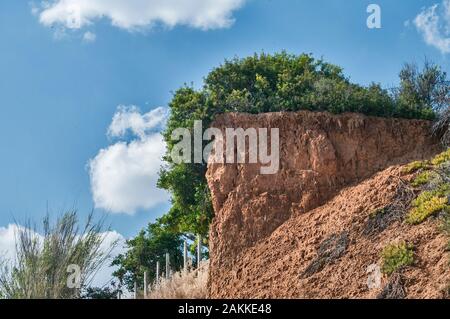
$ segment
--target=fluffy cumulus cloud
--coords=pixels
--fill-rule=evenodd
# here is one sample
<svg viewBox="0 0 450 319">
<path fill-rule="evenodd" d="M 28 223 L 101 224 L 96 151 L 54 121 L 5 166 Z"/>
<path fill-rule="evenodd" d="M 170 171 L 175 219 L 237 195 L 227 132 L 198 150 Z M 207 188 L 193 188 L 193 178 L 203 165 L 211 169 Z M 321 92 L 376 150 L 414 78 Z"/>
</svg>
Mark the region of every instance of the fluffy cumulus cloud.
<svg viewBox="0 0 450 319">
<path fill-rule="evenodd" d="M 437 48 L 444 54 L 450 53 L 450 0 L 443 0 L 442 4 L 436 4 L 430 7 L 422 9 L 424 10 L 418 14 L 414 21 L 415 26 L 422 35 L 426 43 Z"/>
<path fill-rule="evenodd" d="M 104 253 L 109 253 L 111 257 L 99 268 L 92 279 L 91 286 L 101 287 L 110 282 L 112 278 L 112 274 L 115 269 L 115 267 L 110 266 L 112 260 L 111 259 L 121 253 L 125 253 L 125 238 L 120 234 L 115 231 L 108 231 L 101 234 L 103 241 L 100 250 Z M 16 248 L 16 236 L 22 227 L 14 224 L 10 224 L 5 227 L 0 227 L 0 260 L 5 260 L 8 264 L 12 264 L 15 262 Z M 43 236 L 35 232 L 36 238 L 43 240 Z M 112 244 L 115 244 L 114 248 L 111 251 Z"/>
<path fill-rule="evenodd" d="M 108 134 L 113 137 L 122 137 L 129 131 L 135 138 L 130 141 L 119 141 L 101 150 L 89 163 L 91 187 L 95 206 L 112 213 L 120 213 L 133 214 L 140 209 L 149 209 L 168 200 L 168 194 L 156 186 L 159 171 L 162 164 L 162 158 L 165 152 L 165 144 L 159 131 L 166 121 L 167 111 L 163 108 L 158 108 L 142 115 L 135 106 L 127 107 L 120 106 L 117 111 L 108 130 Z"/>
<path fill-rule="evenodd" d="M 156 24 L 160 24 L 170 27 L 178 25 L 184 25 L 205 30 L 229 27 L 233 22 L 233 12 L 242 6 L 245 0 L 54 0 L 52 1 L 42 1 L 42 5 L 38 13 L 40 22 L 46 26 L 58 26 L 70 29 L 78 29 L 94 24 L 96 20 L 103 18 L 109 19 L 114 26 L 131 31 L 149 28 Z"/>
</svg>

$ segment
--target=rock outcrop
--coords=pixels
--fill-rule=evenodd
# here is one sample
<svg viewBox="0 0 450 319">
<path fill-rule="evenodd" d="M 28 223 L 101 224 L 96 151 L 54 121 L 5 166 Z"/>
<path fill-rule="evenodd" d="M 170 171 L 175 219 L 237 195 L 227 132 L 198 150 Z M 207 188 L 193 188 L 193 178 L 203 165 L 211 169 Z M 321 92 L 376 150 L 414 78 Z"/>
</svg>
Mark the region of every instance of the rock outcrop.
<svg viewBox="0 0 450 319">
<path fill-rule="evenodd" d="M 335 115 L 303 111 L 294 113 L 242 114 L 225 114 L 218 116 L 212 126 L 220 128 L 278 128 L 280 135 L 280 169 L 275 175 L 261 175 L 260 164 L 209 164 L 207 178 L 211 192 L 215 215 L 210 231 L 210 270 L 209 289 L 211 297 L 317 297 L 321 296 L 344 297 L 366 296 L 361 291 L 349 289 L 347 294 L 338 295 L 349 276 L 365 273 L 368 259 L 373 261 L 376 250 L 369 239 L 365 242 L 361 241 L 355 246 L 355 236 L 361 236 L 355 225 L 362 226 L 370 210 L 391 198 L 398 188 L 394 181 L 399 171 L 389 167 L 431 157 L 439 151 L 439 143 L 430 136 L 430 123 L 426 121 L 378 118 L 354 114 Z M 321 264 L 314 266 L 311 259 L 320 257 L 320 250 L 326 252 L 330 248 L 326 245 L 340 245 L 339 259 L 356 258 L 354 265 L 347 265 L 341 271 L 331 270 Z M 327 280 L 314 280 L 316 273 L 334 271 Z M 374 174 L 387 169 L 387 175 L 373 180 Z M 359 252 L 370 256 L 362 262 L 357 262 Z M 367 286 L 355 277 L 353 285 Z M 359 189 L 358 184 L 365 180 L 369 184 Z"/>
</svg>

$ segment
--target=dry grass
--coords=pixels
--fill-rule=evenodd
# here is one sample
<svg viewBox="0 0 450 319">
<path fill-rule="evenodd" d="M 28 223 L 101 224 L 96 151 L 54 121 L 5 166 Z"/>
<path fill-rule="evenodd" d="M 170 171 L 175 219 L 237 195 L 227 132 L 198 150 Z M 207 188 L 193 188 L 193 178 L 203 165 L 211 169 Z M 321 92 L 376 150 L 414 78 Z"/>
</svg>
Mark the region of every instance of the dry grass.
<svg viewBox="0 0 450 319">
<path fill-rule="evenodd" d="M 209 261 L 206 261 L 201 264 L 200 270 L 194 269 L 186 271 L 182 271 L 174 273 L 171 278 L 167 279 L 163 278 L 159 284 L 152 285 L 147 299 L 207 299 L 207 283 L 208 277 Z"/>
</svg>

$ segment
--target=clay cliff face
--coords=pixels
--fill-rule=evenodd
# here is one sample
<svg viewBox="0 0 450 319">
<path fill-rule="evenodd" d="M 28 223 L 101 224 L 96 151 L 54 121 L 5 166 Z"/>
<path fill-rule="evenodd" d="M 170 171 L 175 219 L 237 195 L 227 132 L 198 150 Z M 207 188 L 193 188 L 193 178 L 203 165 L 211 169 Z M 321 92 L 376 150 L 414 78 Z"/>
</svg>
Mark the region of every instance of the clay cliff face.
<svg viewBox="0 0 450 319">
<path fill-rule="evenodd" d="M 270 255 L 274 245 L 268 245 L 267 240 L 289 220 L 309 213 L 336 196 L 345 188 L 356 184 L 393 165 L 405 164 L 414 160 L 429 158 L 439 150 L 438 143 L 429 135 L 430 123 L 426 121 L 377 118 L 354 114 L 335 115 L 303 111 L 295 113 L 274 113 L 254 115 L 244 114 L 224 114 L 219 116 L 212 125 L 221 129 L 230 128 L 279 128 L 280 168 L 275 175 L 261 175 L 260 164 L 209 164 L 207 178 L 211 192 L 215 215 L 210 231 L 210 275 L 209 286 L 211 297 L 255 297 L 257 293 L 249 288 L 255 286 L 257 279 L 250 275 L 243 279 L 242 274 L 247 272 L 249 265 L 259 258 L 256 268 L 262 268 L 259 277 L 272 271 L 272 281 L 276 280 L 277 272 L 272 267 Z M 270 285 L 264 291 L 271 297 L 287 296 L 270 290 Z M 307 259 L 294 261 L 292 265 L 306 266 Z M 264 258 L 254 251 L 255 247 L 266 250 Z M 298 274 L 293 278 L 289 277 L 285 285 L 298 280 Z M 307 294 L 298 292 L 290 297 L 301 297 Z M 298 230 L 286 228 L 286 232 L 294 232 Z M 276 241 L 286 241 L 286 236 Z M 240 289 L 233 289 L 240 282 Z M 284 273 L 279 272 L 280 279 Z M 319 241 L 320 237 L 312 240 Z"/>
</svg>

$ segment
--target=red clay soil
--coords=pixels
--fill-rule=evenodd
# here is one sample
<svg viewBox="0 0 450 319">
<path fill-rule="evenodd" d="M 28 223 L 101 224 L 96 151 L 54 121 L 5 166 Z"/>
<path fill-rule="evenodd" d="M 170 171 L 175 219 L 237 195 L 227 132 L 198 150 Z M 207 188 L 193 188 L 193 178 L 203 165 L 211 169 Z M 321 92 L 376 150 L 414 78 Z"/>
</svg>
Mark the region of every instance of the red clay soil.
<svg viewBox="0 0 450 319">
<path fill-rule="evenodd" d="M 325 113 L 300 112 L 253 115 L 241 114 L 229 114 L 219 117 L 214 125 L 218 127 L 279 127 L 280 133 L 281 169 L 276 175 L 259 175 L 259 165 L 231 164 L 209 166 L 207 176 L 216 215 L 210 230 L 210 264 L 209 293 L 211 298 L 375 298 L 388 283 L 388 278 L 384 276 L 380 287 L 368 289 L 368 266 L 380 263 L 380 253 L 387 244 L 404 240 L 415 245 L 415 264 L 401 271 L 401 289 L 407 297 L 439 298 L 444 296 L 444 291 L 449 283 L 448 255 L 445 251 L 447 240 L 438 230 L 438 221 L 433 218 L 418 226 L 411 226 L 404 223 L 399 209 L 393 203 L 395 199 L 404 194 L 409 176 L 401 176 L 400 165 L 418 159 L 429 158 L 439 151 L 438 144 L 428 135 L 430 122 L 379 118 L 350 114 L 336 116 Z M 374 222 L 369 216 L 377 209 L 383 208 L 395 212 Z"/>
</svg>

